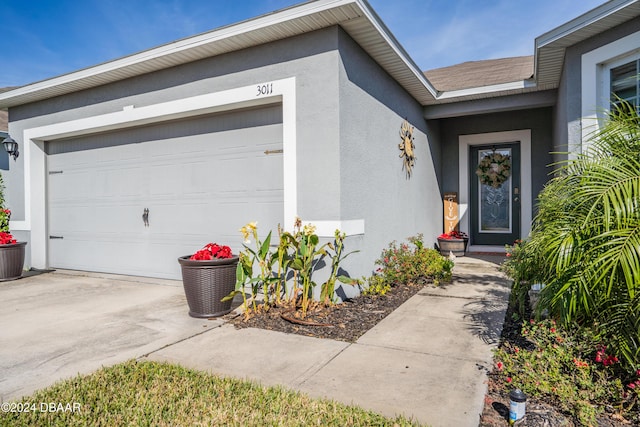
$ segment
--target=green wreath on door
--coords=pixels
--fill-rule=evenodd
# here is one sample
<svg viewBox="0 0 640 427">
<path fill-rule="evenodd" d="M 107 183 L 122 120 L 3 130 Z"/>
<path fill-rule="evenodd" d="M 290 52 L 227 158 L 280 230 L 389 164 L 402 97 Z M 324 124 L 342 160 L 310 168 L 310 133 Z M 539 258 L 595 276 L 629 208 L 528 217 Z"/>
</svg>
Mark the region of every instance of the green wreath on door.
<svg viewBox="0 0 640 427">
<path fill-rule="evenodd" d="M 511 171 L 511 156 L 502 154 L 494 151 L 493 153 L 485 155 L 480 161 L 476 170 L 476 174 L 482 184 L 490 186 L 494 188 L 498 188 L 510 177 Z"/>
</svg>

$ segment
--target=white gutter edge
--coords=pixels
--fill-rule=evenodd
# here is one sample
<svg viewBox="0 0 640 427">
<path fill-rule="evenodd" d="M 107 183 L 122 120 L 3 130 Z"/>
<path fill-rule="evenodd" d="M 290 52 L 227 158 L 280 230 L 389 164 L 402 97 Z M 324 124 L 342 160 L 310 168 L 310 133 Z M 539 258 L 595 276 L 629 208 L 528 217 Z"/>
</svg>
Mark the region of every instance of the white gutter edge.
<svg viewBox="0 0 640 427">
<path fill-rule="evenodd" d="M 209 44 L 235 36 L 289 21 L 323 11 L 352 4 L 357 6 L 363 14 L 376 29 L 399 58 L 411 71 L 431 94 L 435 98 L 438 93 L 387 29 L 365 0 L 317 0 L 312 2 L 305 3 L 210 31 L 199 35 L 193 36 L 100 64 L 24 86 L 0 94 L 0 102 L 15 97 L 26 95 L 76 81 L 97 76 L 144 62 L 156 59 L 196 47 Z"/>
<path fill-rule="evenodd" d="M 532 80 L 529 79 L 525 80 L 493 85 L 478 87 L 443 92 L 436 98 L 437 100 L 450 99 L 460 97 L 499 92 L 514 90 L 519 90 L 531 88 L 535 88 L 537 85 Z"/>
</svg>

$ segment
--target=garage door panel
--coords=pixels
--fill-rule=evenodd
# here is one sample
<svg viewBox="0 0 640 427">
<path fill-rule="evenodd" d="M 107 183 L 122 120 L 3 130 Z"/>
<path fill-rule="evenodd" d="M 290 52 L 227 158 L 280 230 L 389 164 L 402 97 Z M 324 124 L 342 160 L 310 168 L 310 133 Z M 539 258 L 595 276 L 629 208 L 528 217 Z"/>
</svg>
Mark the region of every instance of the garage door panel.
<svg viewBox="0 0 640 427">
<path fill-rule="evenodd" d="M 179 194 L 183 187 L 182 183 L 182 179 L 178 178 L 182 175 L 181 169 L 185 169 L 189 167 L 188 165 L 165 164 L 163 164 L 150 166 L 145 172 L 149 174 L 150 178 L 148 179 L 149 193 L 151 197 L 162 196 L 169 196 Z"/>
<path fill-rule="evenodd" d="M 104 168 L 91 170 L 88 172 L 96 178 L 87 180 L 91 184 L 91 193 L 98 198 L 116 198 L 139 197 L 146 191 L 143 178 L 143 172 L 139 166 L 133 165 L 128 166 L 118 166 L 110 169 Z"/>
<path fill-rule="evenodd" d="M 92 215 L 93 209 L 86 206 L 78 206 L 70 205 L 68 206 L 51 206 L 49 209 L 49 214 L 50 218 L 64 218 L 64 221 L 56 221 L 50 228 L 50 235 L 61 236 L 71 231 L 76 231 L 86 233 L 91 231 L 91 225 L 84 219 Z"/>
<path fill-rule="evenodd" d="M 50 265 L 55 268 L 65 268 L 180 279 L 180 271 L 176 257 L 194 252 L 210 241 L 227 244 L 236 252 L 243 248 L 239 228 L 250 221 L 258 221 L 261 232 L 276 228 L 283 218 L 283 168 L 281 123 L 271 123 L 273 117 L 260 127 L 255 125 L 262 111 L 237 114 L 248 126 L 244 128 L 229 128 L 229 124 L 215 124 L 216 116 L 178 123 L 175 129 L 169 125 L 118 132 L 114 135 L 87 137 L 83 140 L 50 143 L 48 161 L 49 170 L 57 167 L 63 174 L 49 176 L 49 233 L 65 237 L 49 241 Z M 188 134 L 194 129 L 217 129 L 222 130 L 203 134 Z M 145 228 L 142 216 L 144 207 L 149 209 L 149 226 Z M 237 127 L 239 119 L 227 114 L 225 120 Z M 146 134 L 160 139 L 143 140 Z M 273 115 L 273 108 L 269 106 L 267 113 Z M 122 141 L 132 142 L 123 146 Z"/>
</svg>

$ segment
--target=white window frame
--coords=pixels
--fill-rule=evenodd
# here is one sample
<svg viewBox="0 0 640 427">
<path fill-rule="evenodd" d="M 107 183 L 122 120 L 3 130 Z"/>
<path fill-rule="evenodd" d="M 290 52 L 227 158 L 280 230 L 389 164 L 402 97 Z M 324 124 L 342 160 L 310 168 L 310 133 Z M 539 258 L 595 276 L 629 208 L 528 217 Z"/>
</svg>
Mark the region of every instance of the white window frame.
<svg viewBox="0 0 640 427">
<path fill-rule="evenodd" d="M 586 150 L 589 137 L 602 126 L 606 111 L 610 111 L 610 90 L 611 86 L 610 77 L 611 69 L 632 61 L 640 59 L 640 32 L 636 32 L 615 41 L 583 54 L 581 60 L 582 130 L 582 142 L 581 151 Z"/>
<path fill-rule="evenodd" d="M 606 103 L 607 109 L 611 110 L 611 71 L 616 68 L 620 66 L 628 64 L 634 62 L 638 68 L 638 63 L 640 59 L 640 52 L 636 52 L 634 55 L 630 55 L 608 63 L 603 67 L 603 83 L 607 85 L 606 87 L 603 87 L 603 99 L 604 97 L 605 88 L 609 87 L 609 102 Z M 637 86 L 637 81 L 636 84 L 636 97 L 639 97 Z M 606 100 L 602 99 L 603 105 Z"/>
</svg>

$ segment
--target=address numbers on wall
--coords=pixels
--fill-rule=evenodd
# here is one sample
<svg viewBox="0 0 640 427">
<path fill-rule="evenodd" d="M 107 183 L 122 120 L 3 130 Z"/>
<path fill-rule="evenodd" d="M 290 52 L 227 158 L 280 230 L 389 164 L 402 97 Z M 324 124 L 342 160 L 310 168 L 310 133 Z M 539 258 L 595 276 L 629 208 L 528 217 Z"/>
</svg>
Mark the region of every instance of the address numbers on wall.
<svg viewBox="0 0 640 427">
<path fill-rule="evenodd" d="M 258 97 L 260 96 L 271 95 L 273 92 L 273 83 L 267 83 L 265 84 L 257 85 L 257 92 L 256 96 Z"/>
</svg>

